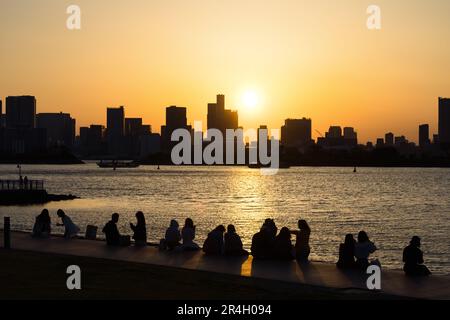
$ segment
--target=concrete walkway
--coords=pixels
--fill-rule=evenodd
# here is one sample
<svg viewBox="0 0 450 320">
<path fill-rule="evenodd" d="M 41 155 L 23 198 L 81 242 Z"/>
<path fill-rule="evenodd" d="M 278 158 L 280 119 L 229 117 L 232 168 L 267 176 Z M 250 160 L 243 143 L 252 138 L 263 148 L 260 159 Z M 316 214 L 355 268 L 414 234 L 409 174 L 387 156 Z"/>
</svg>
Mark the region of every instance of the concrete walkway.
<svg viewBox="0 0 450 320">
<path fill-rule="evenodd" d="M 23 250 L 46 253 L 59 254 L 116 260 L 171 267 L 260 278 L 346 290 L 357 289 L 367 289 L 366 285 L 367 275 L 355 272 L 342 272 L 333 265 L 315 262 L 302 265 L 295 262 L 271 261 L 256 261 L 251 257 L 243 258 L 206 257 L 200 252 L 160 252 L 156 247 L 137 248 L 133 247 L 125 248 L 108 248 L 103 241 L 71 240 L 55 237 L 48 239 L 32 239 L 29 234 L 13 232 L 11 241 L 13 249 Z M 450 299 L 450 276 L 433 276 L 421 279 L 412 279 L 404 276 L 403 271 L 383 270 L 382 275 L 382 292 L 393 295 L 416 298 L 435 299 Z M 0 230 L 0 243 L 3 248 L 3 234 Z"/>
</svg>

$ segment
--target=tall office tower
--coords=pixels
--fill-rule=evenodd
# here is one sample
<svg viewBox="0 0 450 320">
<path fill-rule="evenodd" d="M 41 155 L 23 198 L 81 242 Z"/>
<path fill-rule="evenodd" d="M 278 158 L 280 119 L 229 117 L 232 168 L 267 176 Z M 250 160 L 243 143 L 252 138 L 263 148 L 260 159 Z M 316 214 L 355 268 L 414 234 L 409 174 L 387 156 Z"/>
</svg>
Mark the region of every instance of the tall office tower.
<svg viewBox="0 0 450 320">
<path fill-rule="evenodd" d="M 303 118 L 301 119 L 286 119 L 284 125 L 281 129 L 281 142 L 284 146 L 289 147 L 300 147 L 305 145 L 311 143 L 312 139 L 312 119 Z"/>
<path fill-rule="evenodd" d="M 326 138 L 342 138 L 342 130 L 340 126 L 331 126 L 326 134 Z"/>
<path fill-rule="evenodd" d="M 166 108 L 166 125 L 161 127 L 161 142 L 163 150 L 171 150 L 171 147 L 175 144 L 171 140 L 172 133 L 177 129 L 183 129 L 190 130 L 187 124 L 187 109 L 184 107 L 171 106 Z"/>
<path fill-rule="evenodd" d="M 421 148 L 425 147 L 430 144 L 429 130 L 429 126 L 428 124 L 424 124 L 419 126 L 419 145 Z"/>
<path fill-rule="evenodd" d="M 34 129 L 36 126 L 36 100 L 34 96 L 10 96 L 6 98 L 6 127 L 10 129 Z"/>
<path fill-rule="evenodd" d="M 450 144 L 450 98 L 441 98 L 440 96 L 439 101 L 439 140 L 441 144 Z"/>
<path fill-rule="evenodd" d="M 51 147 L 54 146 L 63 146 L 72 147 L 75 141 L 75 133 L 76 123 L 75 119 L 71 118 L 70 114 L 64 113 L 39 113 L 36 117 L 36 123 L 38 128 L 46 129 L 47 137 L 47 145 Z"/>
<path fill-rule="evenodd" d="M 124 108 L 125 107 L 121 106 L 117 108 L 107 108 L 107 136 L 108 150 L 109 154 L 115 156 L 123 154 L 125 150 L 124 143 L 125 119 L 125 113 Z"/>
<path fill-rule="evenodd" d="M 139 136 L 143 134 L 143 127 L 142 122 L 143 124 L 142 118 L 125 118 L 125 135 L 128 136 Z"/>
<path fill-rule="evenodd" d="M 226 129 L 231 129 L 235 130 L 238 129 L 238 113 L 239 112 L 225 109 L 225 95 L 217 95 L 216 103 L 208 103 L 207 126 L 208 129 L 217 129 L 221 131 L 225 137 Z"/>
<path fill-rule="evenodd" d="M 390 132 L 385 134 L 385 145 L 388 146 L 393 146 L 394 144 L 394 134 Z"/>
<path fill-rule="evenodd" d="M 344 135 L 343 133 L 344 143 L 347 145 L 352 145 L 356 146 L 357 144 L 357 134 L 354 129 L 353 127 L 344 127 L 344 131 L 343 129 Z"/>
</svg>

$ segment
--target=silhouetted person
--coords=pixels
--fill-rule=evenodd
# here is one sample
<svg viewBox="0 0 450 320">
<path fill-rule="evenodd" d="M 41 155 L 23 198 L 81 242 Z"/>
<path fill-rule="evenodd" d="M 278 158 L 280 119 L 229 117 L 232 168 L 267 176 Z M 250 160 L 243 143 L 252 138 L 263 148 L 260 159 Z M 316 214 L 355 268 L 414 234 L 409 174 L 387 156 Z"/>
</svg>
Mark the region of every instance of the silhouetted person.
<svg viewBox="0 0 450 320">
<path fill-rule="evenodd" d="M 423 252 L 420 250 L 421 240 L 418 236 L 414 236 L 411 240 L 409 245 L 404 249 L 403 254 L 404 269 L 406 276 L 425 276 L 432 275 L 430 271 L 424 264 L 423 256 Z"/>
<path fill-rule="evenodd" d="M 299 230 L 297 231 L 292 231 L 290 232 L 296 236 L 295 253 L 296 251 L 296 259 L 301 262 L 307 262 L 309 257 L 310 251 L 309 239 L 310 239 L 311 230 L 309 226 L 305 220 L 299 220 L 298 222 L 298 226 Z"/>
<path fill-rule="evenodd" d="M 268 229 L 267 230 L 272 238 L 275 239 L 275 238 L 277 234 L 278 229 L 276 225 L 274 220 L 269 218 L 267 219 L 266 219 L 263 225 L 264 226 Z"/>
<path fill-rule="evenodd" d="M 62 223 L 61 224 L 57 224 L 57 226 L 64 226 L 65 228 L 64 237 L 68 239 L 72 238 L 76 236 L 80 230 L 80 228 L 72 222 L 71 218 L 65 214 L 65 213 L 62 209 L 58 209 L 57 214 L 57 216 L 61 218 Z"/>
<path fill-rule="evenodd" d="M 273 254 L 275 239 L 273 235 L 273 231 L 265 223 L 257 234 L 255 234 L 252 239 L 251 252 L 252 256 L 257 259 L 269 259 L 273 258 Z"/>
<path fill-rule="evenodd" d="M 144 214 L 140 211 L 138 211 L 135 216 L 136 216 L 137 222 L 136 227 L 134 224 L 130 223 L 130 227 L 134 233 L 133 238 L 135 241 L 135 245 L 138 246 L 146 246 L 147 244 L 147 238 L 146 223 Z"/>
<path fill-rule="evenodd" d="M 336 264 L 338 268 L 343 269 L 349 269 L 356 268 L 356 262 L 354 257 L 355 253 L 355 244 L 356 242 L 352 234 L 346 234 L 344 243 L 340 244 L 339 249 L 339 259 L 337 263 Z"/>
<path fill-rule="evenodd" d="M 286 227 L 283 227 L 280 231 L 279 235 L 276 237 L 275 242 L 274 250 L 275 258 L 282 260 L 293 260 L 294 258 L 293 251 L 293 247 L 291 239 L 291 234 L 290 230 Z"/>
<path fill-rule="evenodd" d="M 234 256 L 246 256 L 250 253 L 247 251 L 243 249 L 243 245 L 240 237 L 236 232 L 234 225 L 229 224 L 227 228 L 227 232 L 224 236 L 224 251 L 225 255 Z"/>
<path fill-rule="evenodd" d="M 121 236 L 119 232 L 117 227 L 117 223 L 119 220 L 119 214 L 117 213 L 113 213 L 110 221 L 106 223 L 102 231 L 105 235 L 106 239 L 106 242 L 108 246 L 120 246 L 121 242 Z"/>
<path fill-rule="evenodd" d="M 25 176 L 23 182 L 26 190 L 27 188 L 28 190 L 28 180 L 27 176 Z"/>
<path fill-rule="evenodd" d="M 367 268 L 369 265 L 368 257 L 369 259 L 370 254 L 374 253 L 377 249 L 373 242 L 370 241 L 368 236 L 366 232 L 364 231 L 360 231 L 358 235 L 358 241 L 355 245 L 355 254 L 357 267 L 363 270 L 367 270 Z"/>
<path fill-rule="evenodd" d="M 195 226 L 193 221 L 190 217 L 185 220 L 185 224 L 182 229 L 181 234 L 183 243 L 182 245 L 182 249 L 186 251 L 196 251 L 200 249 L 199 245 L 193 241 L 195 238 L 195 234 L 196 226 Z"/>
<path fill-rule="evenodd" d="M 223 253 L 224 247 L 224 237 L 225 227 L 222 225 L 218 225 L 214 230 L 209 233 L 207 238 L 204 243 L 203 247 L 203 251 L 204 251 L 206 255 L 219 255 Z"/>
<path fill-rule="evenodd" d="M 172 250 L 180 245 L 181 236 L 178 222 L 175 220 L 171 220 L 169 228 L 166 230 L 165 237 L 165 241 L 166 245 L 169 250 Z"/>
<path fill-rule="evenodd" d="M 48 209 L 43 209 L 41 213 L 36 217 L 35 223 L 33 227 L 32 236 L 34 237 L 43 238 L 47 238 L 50 236 L 51 232 L 51 220 Z"/>
</svg>

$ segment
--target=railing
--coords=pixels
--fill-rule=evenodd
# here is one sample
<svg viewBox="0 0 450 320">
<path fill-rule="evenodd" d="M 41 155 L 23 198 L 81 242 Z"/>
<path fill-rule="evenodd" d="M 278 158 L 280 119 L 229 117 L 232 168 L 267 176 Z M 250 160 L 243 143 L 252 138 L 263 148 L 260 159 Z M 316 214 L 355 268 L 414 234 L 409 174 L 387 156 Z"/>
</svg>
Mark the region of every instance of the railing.
<svg viewBox="0 0 450 320">
<path fill-rule="evenodd" d="M 44 190 L 44 181 L 42 180 L 0 180 L 0 189 L 1 191 L 10 190 Z"/>
</svg>

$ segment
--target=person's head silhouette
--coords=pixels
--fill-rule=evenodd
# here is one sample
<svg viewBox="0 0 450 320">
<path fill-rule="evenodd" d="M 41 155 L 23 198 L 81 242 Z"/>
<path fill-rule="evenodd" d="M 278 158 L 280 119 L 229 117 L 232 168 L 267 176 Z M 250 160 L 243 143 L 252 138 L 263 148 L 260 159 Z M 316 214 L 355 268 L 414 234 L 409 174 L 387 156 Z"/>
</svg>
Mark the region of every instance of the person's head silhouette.
<svg viewBox="0 0 450 320">
<path fill-rule="evenodd" d="M 117 223 L 119 219 L 119 214 L 117 213 L 113 213 L 112 216 L 112 222 Z"/>
</svg>

